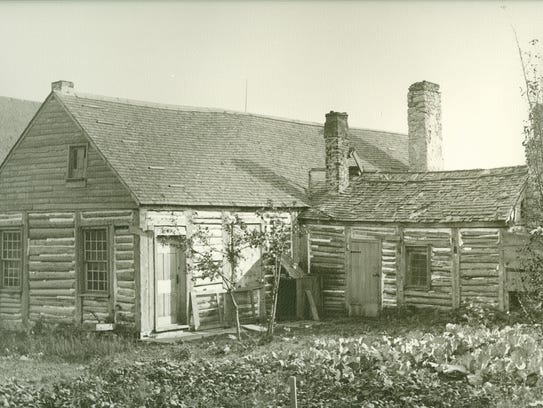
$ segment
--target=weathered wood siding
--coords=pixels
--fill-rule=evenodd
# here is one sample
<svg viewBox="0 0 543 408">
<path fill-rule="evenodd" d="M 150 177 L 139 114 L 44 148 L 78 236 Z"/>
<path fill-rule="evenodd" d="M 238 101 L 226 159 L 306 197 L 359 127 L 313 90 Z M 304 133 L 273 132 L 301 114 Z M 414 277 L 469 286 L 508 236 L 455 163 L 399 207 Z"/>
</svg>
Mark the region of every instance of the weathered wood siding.
<svg viewBox="0 0 543 408">
<path fill-rule="evenodd" d="M 86 211 L 30 212 L 27 215 L 27 229 L 22 235 L 29 237 L 23 244 L 23 275 L 28 275 L 28 290 L 27 299 L 22 299 L 26 289 L 15 292 L 0 289 L 0 317 L 3 324 L 7 321 L 21 323 L 23 319 L 22 312 L 26 301 L 28 305 L 28 319 L 34 322 L 39 321 L 73 323 L 94 323 L 106 321 L 136 323 L 135 251 L 134 236 L 128 230 L 134 219 L 134 212 L 129 210 Z M 82 266 L 80 232 L 82 227 L 106 227 L 110 233 L 110 253 L 111 281 L 112 287 L 109 294 L 100 296 L 81 293 Z M 0 213 L 0 228 L 18 226 L 24 231 L 23 213 Z"/>
<path fill-rule="evenodd" d="M 398 226 L 322 225 L 307 223 L 309 250 L 308 260 L 310 273 L 322 277 L 322 291 L 324 314 L 345 314 L 346 287 L 345 288 L 348 265 L 346 248 L 351 240 L 379 240 L 381 244 L 381 306 L 411 305 L 418 307 L 431 307 L 435 309 L 448 309 L 459 306 L 461 302 L 477 303 L 507 309 L 507 279 L 500 241 L 501 232 L 499 228 L 448 228 L 444 227 L 408 228 Z M 406 246 L 429 246 L 431 250 L 430 255 L 430 289 L 411 288 L 405 284 L 405 250 Z"/>
<path fill-rule="evenodd" d="M 404 291 L 405 304 L 417 306 L 431 306 L 435 308 L 445 308 L 447 309 L 452 307 L 452 260 L 451 237 L 451 230 L 447 228 L 429 228 L 425 229 L 413 228 L 406 228 L 403 230 L 405 246 L 414 245 L 430 245 L 431 249 L 430 262 L 430 290 L 411 289 L 406 287 Z"/>
<path fill-rule="evenodd" d="M 142 292 L 142 324 L 146 331 L 153 331 L 153 292 L 154 266 L 152 262 L 152 246 L 157 234 L 157 228 L 161 228 L 171 234 L 176 234 L 175 229 L 179 228 L 179 234 L 190 234 L 199 229 L 207 229 L 210 243 L 214 249 L 218 261 L 228 239 L 227 234 L 223 227 L 223 220 L 227 217 L 236 215 L 251 228 L 259 229 L 266 228 L 266 222 L 256 215 L 254 211 L 215 209 L 217 210 L 197 210 L 191 209 L 162 211 L 149 209 L 141 212 L 140 226 L 143 231 L 153 231 L 154 238 L 142 237 L 142 253 L 140 253 L 140 262 L 150 266 L 141 277 L 140 287 L 145 288 Z M 189 291 L 195 296 L 199 313 L 200 325 L 205 326 L 220 325 L 229 309 L 224 295 L 225 289 L 220 278 L 212 280 L 197 274 L 189 277 Z M 260 262 L 261 250 L 257 248 L 248 248 L 243 251 L 245 259 L 240 262 L 240 286 L 245 289 L 255 289 L 263 286 L 263 291 L 269 295 L 270 289 L 269 277 L 264 274 Z M 266 307 L 264 302 L 269 296 L 242 291 L 236 295 L 240 302 L 240 311 L 242 320 L 254 319 L 254 315 L 263 316 Z M 279 213 L 285 221 L 290 222 L 290 213 Z M 228 272 L 229 265 L 225 265 L 225 272 Z M 203 250 L 204 248 L 195 247 L 194 250 Z M 187 259 L 189 271 L 191 261 Z"/>
<path fill-rule="evenodd" d="M 369 226 L 359 227 L 354 225 L 351 229 L 351 240 L 376 240 L 381 241 L 381 289 L 381 307 L 397 306 L 397 286 L 396 282 L 397 276 L 397 271 L 399 266 L 398 253 L 399 237 L 397 229 L 393 227 Z"/>
<path fill-rule="evenodd" d="M 471 229 L 460 229 L 460 264 L 461 298 L 463 302 L 477 303 L 492 306 L 498 306 L 500 302 L 500 230 L 491 228 Z"/>
<path fill-rule="evenodd" d="M 129 208 L 135 208 L 135 204 L 128 191 L 94 148 L 88 144 L 87 156 L 86 187 L 75 187 L 74 182 L 67 182 L 68 150 L 70 145 L 88 143 L 78 126 L 65 111 L 61 104 L 54 97 L 50 97 L 45 103 L 32 125 L 4 164 L 0 172 L 0 212 L 30 210 L 58 211 L 84 209 Z"/>
<path fill-rule="evenodd" d="M 52 212 L 50 213 L 28 213 L 29 241 L 29 260 L 28 265 L 30 289 L 30 321 L 36 321 L 40 320 L 56 322 L 76 322 L 76 287 L 77 283 L 76 270 L 76 245 L 75 212 Z"/>
<path fill-rule="evenodd" d="M 130 233 L 127 226 L 115 227 L 114 241 L 115 249 L 115 263 L 116 285 L 115 284 L 116 317 L 119 322 L 135 323 L 136 319 L 136 277 L 135 254 L 136 249 L 135 241 L 136 239 L 134 235 Z"/>
<path fill-rule="evenodd" d="M 346 314 L 346 309 L 345 299 L 346 297 L 346 275 L 345 271 L 346 257 L 346 244 L 345 227 L 341 226 L 317 225 L 308 225 L 309 243 L 309 269 L 310 273 L 320 276 L 322 280 L 322 292 L 323 312 L 328 315 L 335 314 Z"/>
<path fill-rule="evenodd" d="M 129 227 L 132 223 L 134 216 L 132 210 L 109 210 L 105 211 L 84 211 L 80 213 L 80 227 L 97 227 L 107 226 L 110 240 L 110 267 L 112 268 L 111 281 L 112 286 L 108 296 L 85 294 L 80 295 L 81 314 L 83 323 L 95 323 L 108 321 L 118 323 L 134 324 L 136 320 L 135 313 L 136 304 L 135 275 L 135 259 L 134 236 L 129 231 Z"/>
</svg>

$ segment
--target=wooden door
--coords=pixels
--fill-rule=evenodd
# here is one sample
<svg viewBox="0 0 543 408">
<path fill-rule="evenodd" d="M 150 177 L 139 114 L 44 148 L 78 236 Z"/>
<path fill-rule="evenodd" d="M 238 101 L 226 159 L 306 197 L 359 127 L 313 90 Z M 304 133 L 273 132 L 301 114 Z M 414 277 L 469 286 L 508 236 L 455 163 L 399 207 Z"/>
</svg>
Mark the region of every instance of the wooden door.
<svg viewBox="0 0 543 408">
<path fill-rule="evenodd" d="M 381 277 L 380 256 L 380 243 L 377 241 L 352 241 L 350 252 L 350 269 L 347 292 L 348 293 L 347 302 L 349 315 L 354 316 L 376 316 L 380 308 L 380 281 Z"/>
<path fill-rule="evenodd" d="M 156 246 L 155 290 L 155 304 L 156 326 L 157 331 L 172 329 L 187 322 L 187 312 L 188 306 L 186 264 L 185 253 L 173 241 L 170 243 L 161 239 L 156 239 Z"/>
</svg>

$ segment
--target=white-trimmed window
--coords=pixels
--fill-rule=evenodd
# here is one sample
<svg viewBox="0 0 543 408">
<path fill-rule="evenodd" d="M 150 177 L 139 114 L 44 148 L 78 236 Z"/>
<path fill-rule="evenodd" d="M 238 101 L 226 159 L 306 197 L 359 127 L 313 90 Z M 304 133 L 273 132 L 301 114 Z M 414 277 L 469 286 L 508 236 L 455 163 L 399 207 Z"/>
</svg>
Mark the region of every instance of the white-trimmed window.
<svg viewBox="0 0 543 408">
<path fill-rule="evenodd" d="M 431 252 L 430 247 L 425 245 L 426 246 L 406 246 L 406 284 L 408 287 L 429 289 L 431 281 L 431 275 L 430 262 Z"/>
<path fill-rule="evenodd" d="M 22 265 L 22 247 L 21 232 L 16 230 L 8 230 L 4 231 L 1 231 L 0 237 L 1 243 L 1 287 L 8 289 L 18 289 L 21 287 Z"/>
<path fill-rule="evenodd" d="M 89 293 L 108 293 L 109 287 L 109 277 L 110 273 L 108 232 L 108 228 L 85 228 L 83 231 L 83 253 L 84 275 L 84 291 Z"/>
</svg>

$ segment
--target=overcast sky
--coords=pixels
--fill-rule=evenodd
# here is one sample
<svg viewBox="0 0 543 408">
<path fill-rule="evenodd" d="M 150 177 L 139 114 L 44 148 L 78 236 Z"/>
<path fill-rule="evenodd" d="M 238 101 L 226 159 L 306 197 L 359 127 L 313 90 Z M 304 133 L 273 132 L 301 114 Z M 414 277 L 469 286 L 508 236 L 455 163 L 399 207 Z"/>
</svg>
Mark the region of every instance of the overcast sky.
<svg viewBox="0 0 543 408">
<path fill-rule="evenodd" d="M 77 90 L 96 94 L 182 105 L 244 110 L 246 79 L 248 83 L 248 112 L 319 122 L 323 122 L 325 113 L 331 110 L 348 112 L 350 126 L 407 132 L 406 88 L 413 82 L 427 80 L 441 84 L 445 165 L 447 169 L 514 165 L 523 163 L 522 128 L 526 113 L 526 104 L 520 92 L 522 82 L 521 69 L 511 24 L 516 28 L 522 46 L 535 37 L 543 40 L 543 2 L 334 2 L 227 2 L 22 2 L 0 2 L 0 95 L 42 101 L 48 94 L 51 82 L 60 79 L 72 80 Z"/>
</svg>

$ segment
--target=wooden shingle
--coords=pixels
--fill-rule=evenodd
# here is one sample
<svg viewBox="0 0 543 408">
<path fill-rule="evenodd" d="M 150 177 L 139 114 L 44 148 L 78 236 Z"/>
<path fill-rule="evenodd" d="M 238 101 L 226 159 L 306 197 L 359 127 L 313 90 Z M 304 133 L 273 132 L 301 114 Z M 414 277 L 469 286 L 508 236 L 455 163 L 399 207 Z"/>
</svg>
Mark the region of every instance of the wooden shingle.
<svg viewBox="0 0 543 408">
<path fill-rule="evenodd" d="M 310 123 L 236 112 L 161 105 L 81 94 L 54 93 L 87 134 L 137 198 L 140 204 L 263 207 L 272 199 L 275 206 L 284 207 L 304 207 L 308 205 L 307 192 L 308 172 L 310 168 L 323 167 L 325 154 L 322 124 Z M 407 169 L 407 137 L 403 135 L 362 129 L 350 129 L 352 146 L 357 150 L 365 169 L 399 171 Z"/>
<path fill-rule="evenodd" d="M 323 219 L 352 222 L 437 223 L 506 221 L 510 215 L 512 208 L 516 205 L 527 179 L 527 166 L 503 167 L 502 168 L 414 173 L 365 173 L 351 181 L 349 188 L 342 194 L 326 194 L 316 201 L 313 207 L 302 214 L 301 218 L 312 219 Z"/>
</svg>

